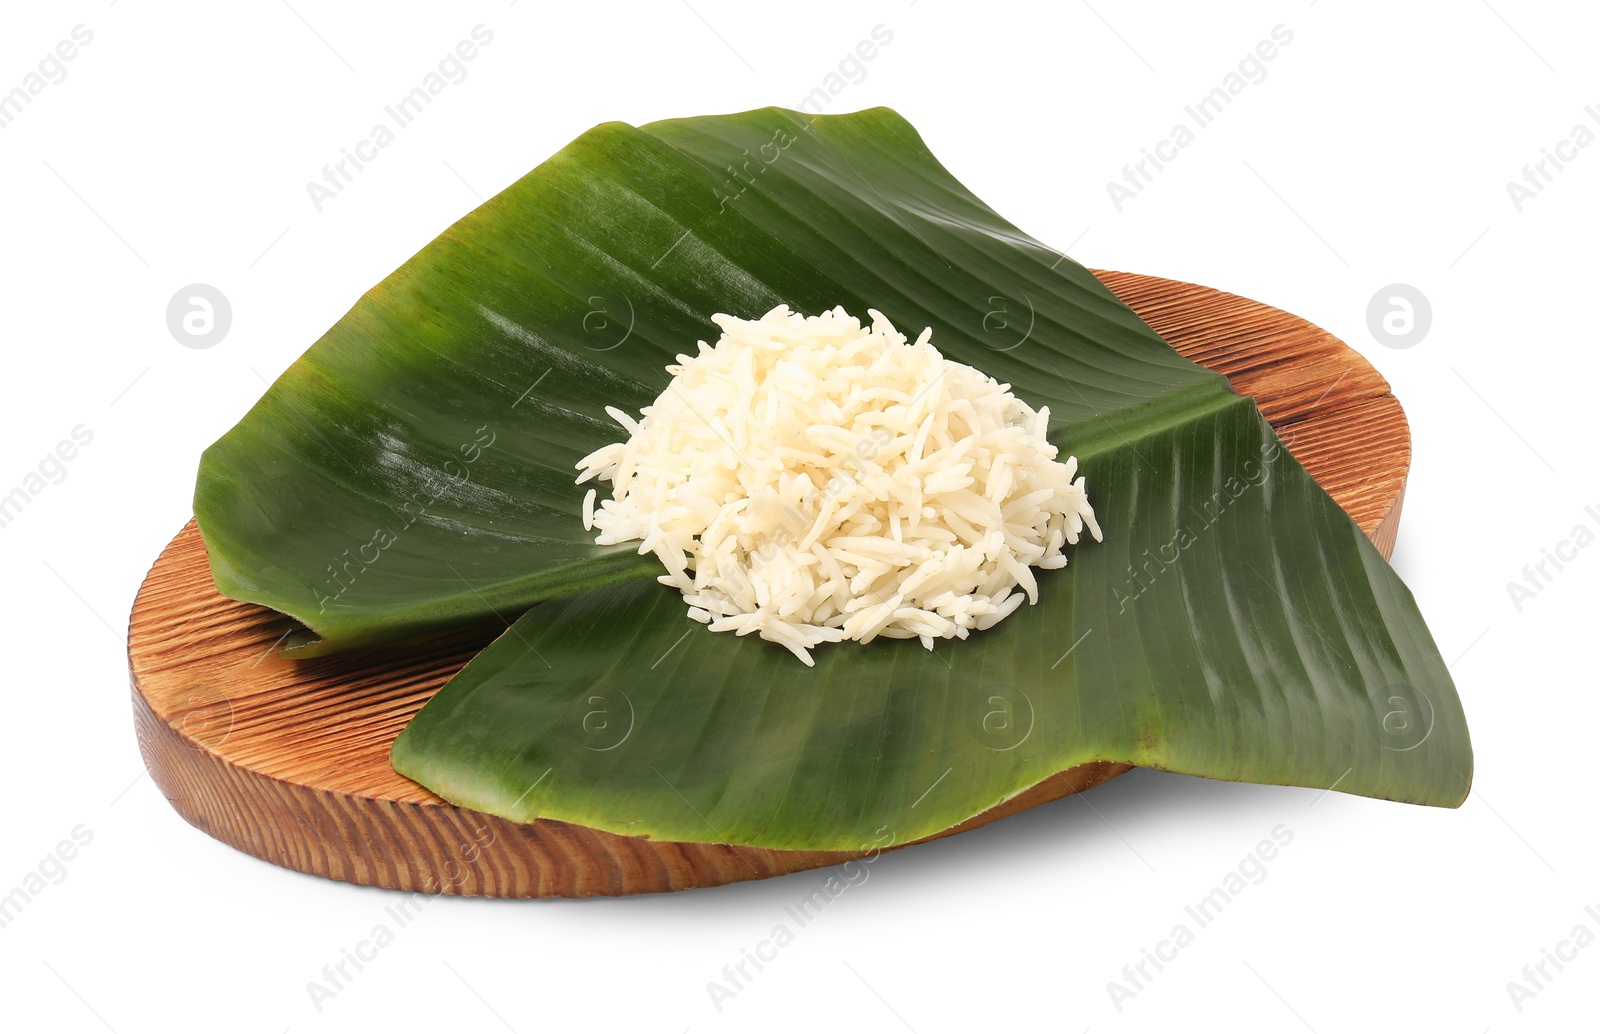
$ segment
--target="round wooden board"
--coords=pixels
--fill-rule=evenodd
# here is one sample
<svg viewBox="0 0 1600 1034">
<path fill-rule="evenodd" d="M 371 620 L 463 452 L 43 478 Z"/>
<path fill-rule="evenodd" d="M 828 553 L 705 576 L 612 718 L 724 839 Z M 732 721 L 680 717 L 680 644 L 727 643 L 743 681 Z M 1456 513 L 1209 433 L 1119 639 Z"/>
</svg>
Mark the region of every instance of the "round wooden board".
<svg viewBox="0 0 1600 1034">
<path fill-rule="evenodd" d="M 449 804 L 390 768 L 389 747 L 414 713 L 500 630 L 478 629 L 367 651 L 303 661 L 283 659 L 275 648 L 294 623 L 275 611 L 226 598 L 215 591 L 200 533 L 192 519 L 158 558 L 136 597 L 130 624 L 129 653 L 135 723 L 143 761 L 177 812 L 202 831 L 253 856 L 302 871 L 355 883 L 403 890 L 508 897 L 616 895 L 714 885 L 842 863 L 855 855 L 845 852 L 776 850 L 631 838 L 547 819 L 523 825 Z M 1256 302 L 1200 286 L 1133 274 L 1096 271 L 1100 279 L 1183 354 L 1227 376 L 1238 392 L 1252 397 L 1293 453 L 1388 557 L 1393 549 L 1410 456 L 1409 434 L 1403 411 L 1381 376 L 1355 351 L 1306 321 Z M 960 832 L 1099 784 L 1131 766 L 1099 761 L 1067 770 L 938 836 Z"/>
</svg>

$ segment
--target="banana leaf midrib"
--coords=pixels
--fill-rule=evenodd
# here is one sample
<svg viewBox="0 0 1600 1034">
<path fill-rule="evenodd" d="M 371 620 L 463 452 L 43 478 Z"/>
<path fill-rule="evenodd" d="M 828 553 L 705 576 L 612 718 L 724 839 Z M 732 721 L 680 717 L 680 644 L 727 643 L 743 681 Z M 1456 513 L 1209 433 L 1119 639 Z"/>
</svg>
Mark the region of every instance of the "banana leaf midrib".
<svg viewBox="0 0 1600 1034">
<path fill-rule="evenodd" d="M 488 620 L 513 621 L 526 607 L 611 583 L 633 580 L 653 581 L 664 571 L 653 554 L 637 556 L 634 542 L 608 548 L 608 556 L 577 558 L 572 563 L 529 574 L 512 575 L 499 582 L 465 584 L 460 594 L 438 598 L 440 609 L 459 611 L 460 620 L 442 622 L 437 618 L 416 622 L 394 621 L 379 635 L 327 644 L 312 631 L 295 633 L 285 640 L 284 653 L 302 657 L 323 656 L 330 645 L 337 650 L 380 643 L 454 624 L 471 624 Z M 1104 452 L 1120 445 L 1134 450 L 1146 436 L 1223 406 L 1238 404 L 1240 397 L 1214 383 L 1203 382 L 1178 395 L 1169 396 L 1145 407 L 1126 409 L 1115 415 L 1120 427 L 1110 418 L 1097 417 L 1050 429 L 1047 439 L 1084 464 Z M 609 482 L 596 485 L 597 490 L 609 491 Z M 309 627 L 316 622 L 295 614 Z M 1026 395 L 1025 389 L 1014 389 L 1020 398 Z M 574 486 L 579 495 L 588 486 Z M 1091 504 L 1096 496 L 1091 485 Z M 561 577 L 586 574 L 590 577 Z"/>
</svg>

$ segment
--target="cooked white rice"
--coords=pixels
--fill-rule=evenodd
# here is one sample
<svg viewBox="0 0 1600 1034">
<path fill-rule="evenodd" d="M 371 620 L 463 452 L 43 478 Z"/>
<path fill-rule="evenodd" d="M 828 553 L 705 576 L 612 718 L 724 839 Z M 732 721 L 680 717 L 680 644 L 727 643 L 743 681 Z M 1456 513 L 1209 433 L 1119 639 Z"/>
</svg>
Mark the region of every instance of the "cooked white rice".
<svg viewBox="0 0 1600 1034">
<path fill-rule="evenodd" d="M 630 436 L 579 461 L 579 484 L 596 477 L 612 484 L 612 495 L 595 506 L 592 488 L 584 500 L 584 524 L 602 545 L 639 540 L 639 554 L 654 551 L 669 572 L 658 580 L 681 589 L 692 617 L 716 631 L 755 632 L 812 665 L 811 647 L 845 639 L 917 638 L 931 651 L 937 638 L 966 638 L 972 629 L 987 629 L 1039 594 L 1031 568 L 1064 567 L 1063 544 L 1076 544 L 1086 525 L 1097 542 L 1102 536 L 1073 457 L 1056 463 L 1057 448 L 1046 441 L 1049 407 L 1036 412 L 996 381 L 971 367 L 943 359 L 926 328 L 913 345 L 874 309 L 870 330 L 841 308 L 806 318 L 781 305 L 754 322 L 716 314 L 723 337 L 666 368 L 674 379 L 637 422 L 617 408 L 606 408 Z"/>
</svg>

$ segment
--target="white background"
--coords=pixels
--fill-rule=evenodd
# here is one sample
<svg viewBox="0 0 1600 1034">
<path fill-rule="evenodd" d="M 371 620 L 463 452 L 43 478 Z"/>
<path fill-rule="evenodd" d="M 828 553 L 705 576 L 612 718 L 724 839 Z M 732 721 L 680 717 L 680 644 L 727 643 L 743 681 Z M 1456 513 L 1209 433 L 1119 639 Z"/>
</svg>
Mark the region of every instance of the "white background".
<svg viewBox="0 0 1600 1034">
<path fill-rule="evenodd" d="M 1600 945 L 1587 946 L 1518 1010 L 1506 986 L 1581 923 L 1600 936 L 1593 750 L 1600 548 L 1589 547 L 1518 610 L 1507 587 L 1583 523 L 1597 531 L 1594 290 L 1600 146 L 1588 147 L 1518 212 L 1505 186 L 1600 108 L 1596 11 L 1581 4 L 1324 2 L 956 4 L 944 0 L 767 7 L 716 0 L 624 5 L 472 2 L 438 5 L 256 0 L 241 4 L 8 4 L 0 22 L 0 90 L 10 90 L 80 23 L 94 39 L 0 134 L 0 295 L 5 308 L 0 494 L 16 486 L 79 423 L 94 439 L 0 536 L 5 662 L 0 893 L 21 882 L 78 825 L 94 838 L 0 933 L 0 1024 L 10 1030 L 617 1030 L 1062 1030 L 1565 1031 L 1594 1028 Z M 1427 809 L 1299 789 L 1235 785 L 1142 772 L 958 838 L 885 856 L 719 1012 L 705 986 L 783 920 L 817 873 L 667 896 L 570 902 L 436 899 L 337 997 L 314 1008 L 306 985 L 379 923 L 400 895 L 313 878 L 251 859 L 185 825 L 143 773 L 131 726 L 124 649 L 126 614 L 148 564 L 188 517 L 196 459 L 352 301 L 445 226 L 592 125 L 795 104 L 880 23 L 894 36 L 828 110 L 891 104 L 912 121 L 951 170 L 1004 215 L 1088 265 L 1188 279 L 1267 301 L 1327 327 L 1371 358 L 1407 408 L 1416 449 L 1395 564 L 1412 588 L 1458 681 L 1477 749 L 1475 791 L 1460 810 Z M 480 23 L 494 36 L 455 84 L 319 214 L 304 189 Z M 1281 23 L 1294 37 L 1243 94 L 1119 213 L 1105 188 Z M 1254 884 L 1119 1011 L 1106 989 L 1279 823 L 1294 837 Z M 194 281 L 215 285 L 232 301 L 233 326 L 216 348 L 184 348 L 167 332 L 167 300 Z M 1388 348 L 1367 330 L 1368 300 L 1394 282 L 1416 286 L 1432 303 L 1432 329 L 1415 348 Z"/>
</svg>

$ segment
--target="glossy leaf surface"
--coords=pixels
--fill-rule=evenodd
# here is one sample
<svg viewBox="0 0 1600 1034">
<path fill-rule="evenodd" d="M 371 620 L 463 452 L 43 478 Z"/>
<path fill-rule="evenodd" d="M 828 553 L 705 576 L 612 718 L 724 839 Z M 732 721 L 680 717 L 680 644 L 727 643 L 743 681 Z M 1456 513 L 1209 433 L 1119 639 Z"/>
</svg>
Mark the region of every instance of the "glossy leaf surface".
<svg viewBox="0 0 1600 1034">
<path fill-rule="evenodd" d="M 886 826 L 901 843 L 949 827 L 1077 762 L 1108 759 L 1220 778 L 1315 786 L 1429 804 L 1459 804 L 1471 775 L 1470 745 L 1454 688 L 1408 591 L 1356 526 L 1284 450 L 1250 401 L 1174 351 L 1086 271 L 1009 224 L 951 178 L 905 121 L 885 109 L 814 119 L 770 108 L 740 115 L 595 129 L 460 221 L 365 296 L 204 458 L 195 503 L 220 589 L 294 614 L 324 638 L 310 650 L 370 644 L 453 623 L 527 614 L 436 696 L 395 744 L 395 767 L 451 800 L 521 820 L 544 816 L 664 839 L 830 849 L 877 842 Z M 581 526 L 573 463 L 620 434 L 604 406 L 638 410 L 664 389 L 672 357 L 716 336 L 712 312 L 754 317 L 782 301 L 801 311 L 879 309 L 910 334 L 927 325 L 943 354 L 1009 382 L 1030 405 L 1051 407 L 1051 440 L 1079 457 L 1107 540 L 1076 547 L 1065 570 L 1040 574 L 1041 600 L 990 631 L 928 653 L 913 641 L 823 647 L 809 670 L 776 645 L 705 631 L 632 547 L 595 547 Z"/>
</svg>

